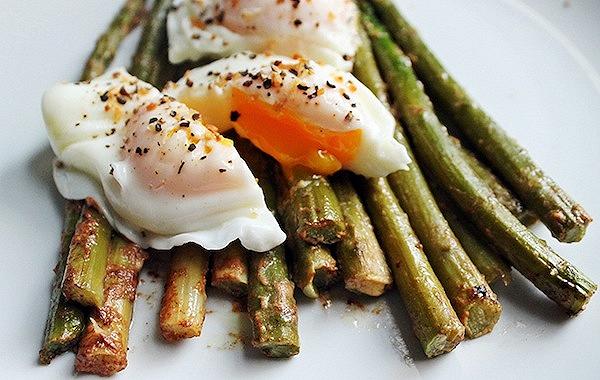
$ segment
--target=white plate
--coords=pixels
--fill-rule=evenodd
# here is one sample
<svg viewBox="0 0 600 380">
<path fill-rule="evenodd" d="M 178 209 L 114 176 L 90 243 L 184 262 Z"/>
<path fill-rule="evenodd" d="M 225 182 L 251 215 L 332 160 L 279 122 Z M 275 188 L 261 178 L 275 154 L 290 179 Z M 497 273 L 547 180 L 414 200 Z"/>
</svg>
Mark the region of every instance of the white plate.
<svg viewBox="0 0 600 380">
<path fill-rule="evenodd" d="M 453 352 L 433 360 L 424 360 L 397 295 L 393 290 L 385 298 L 364 302 L 365 309 L 346 306 L 347 293 L 336 294 L 329 309 L 299 296 L 302 352 L 292 360 L 269 360 L 238 342 L 237 335 L 248 334 L 248 325 L 243 316 L 232 312 L 229 300 L 210 290 L 209 310 L 202 337 L 175 345 L 164 344 L 157 335 L 157 316 L 162 284 L 146 277 L 136 304 L 131 337 L 128 368 L 116 377 L 125 378 L 266 378 L 301 379 L 312 378 L 449 378 L 485 376 L 489 378 L 597 378 L 600 369 L 597 343 L 600 339 L 600 298 L 593 299 L 587 311 L 575 319 L 567 319 L 557 307 L 517 274 L 510 288 L 496 287 L 505 310 L 493 334 L 463 343 Z M 566 8 L 560 0 L 550 2 L 541 0 L 466 1 L 403 0 L 401 7 L 449 69 L 496 119 L 528 148 L 537 161 L 595 216 L 600 218 L 600 78 L 597 73 L 600 68 L 600 3 L 596 1 L 574 1 Z M 50 172 L 51 151 L 46 141 L 39 105 L 42 91 L 56 81 L 76 79 L 96 37 L 106 25 L 121 1 L 16 1 L 0 11 L 1 90 L 0 107 L 2 138 L 0 142 L 0 236 L 3 257 L 0 267 L 0 378 L 64 378 L 72 375 L 73 354 L 65 354 L 47 367 L 37 366 L 36 359 L 47 311 L 49 288 L 59 243 L 62 202 L 53 187 Z M 600 282 L 600 221 L 592 224 L 584 241 L 572 246 L 550 240 L 550 244 L 594 279 Z M 126 50 L 131 52 L 138 34 L 127 40 Z M 539 225 L 534 229 L 546 239 L 550 235 Z M 126 64 L 126 53 L 119 60 Z"/>
</svg>

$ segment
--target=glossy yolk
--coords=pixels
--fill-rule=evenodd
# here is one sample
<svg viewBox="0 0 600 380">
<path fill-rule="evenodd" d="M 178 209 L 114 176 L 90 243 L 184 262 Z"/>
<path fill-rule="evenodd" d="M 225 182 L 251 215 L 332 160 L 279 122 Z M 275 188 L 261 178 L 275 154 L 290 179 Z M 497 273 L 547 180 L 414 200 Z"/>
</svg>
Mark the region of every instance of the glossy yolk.
<svg viewBox="0 0 600 380">
<path fill-rule="evenodd" d="M 239 117 L 235 121 L 235 129 L 242 136 L 252 141 L 258 148 L 275 158 L 284 168 L 291 169 L 298 166 L 303 166 L 316 173 L 326 175 L 334 173 L 354 157 L 361 141 L 361 130 L 354 130 L 343 132 L 331 131 L 309 123 L 294 116 L 291 110 L 274 106 L 234 88 L 232 100 L 233 109 L 239 113 Z"/>
</svg>

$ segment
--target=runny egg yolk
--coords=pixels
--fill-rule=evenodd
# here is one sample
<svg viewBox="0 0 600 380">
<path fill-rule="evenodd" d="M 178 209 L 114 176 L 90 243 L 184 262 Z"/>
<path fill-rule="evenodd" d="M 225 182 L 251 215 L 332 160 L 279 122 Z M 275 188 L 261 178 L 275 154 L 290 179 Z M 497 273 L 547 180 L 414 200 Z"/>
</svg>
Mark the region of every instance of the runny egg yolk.
<svg viewBox="0 0 600 380">
<path fill-rule="evenodd" d="M 361 140 L 361 130 L 353 130 L 342 132 L 328 130 L 295 117 L 290 109 L 274 106 L 242 91 L 233 88 L 232 97 L 232 104 L 234 111 L 231 116 L 237 132 L 242 136 L 252 141 L 258 148 L 275 158 L 284 168 L 289 169 L 299 166 L 305 167 L 318 174 L 328 175 L 340 170 L 342 166 L 354 158 Z"/>
</svg>

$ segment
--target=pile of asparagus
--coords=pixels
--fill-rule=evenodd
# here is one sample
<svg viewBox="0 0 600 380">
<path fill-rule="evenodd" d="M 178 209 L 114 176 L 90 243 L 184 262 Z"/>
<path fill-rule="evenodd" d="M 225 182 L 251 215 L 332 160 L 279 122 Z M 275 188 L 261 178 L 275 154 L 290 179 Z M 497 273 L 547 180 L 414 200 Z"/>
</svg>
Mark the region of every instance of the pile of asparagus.
<svg viewBox="0 0 600 380">
<path fill-rule="evenodd" d="M 252 146 L 251 142 L 235 137 L 236 147 L 262 186 L 267 204 L 289 235 L 286 244 L 264 253 L 248 252 L 236 242 L 220 252 L 209 252 L 190 244 L 173 249 L 160 312 L 160 331 L 167 342 L 200 335 L 205 314 L 206 283 L 247 300 L 247 312 L 253 326 L 253 344 L 270 357 L 291 357 L 299 352 L 298 317 L 293 284 L 307 297 L 314 298 L 341 278 L 348 291 L 379 297 L 395 282 L 426 355 L 432 357 L 452 350 L 465 337 L 474 338 L 490 332 L 501 315 L 501 306 L 489 285 L 499 280 L 508 285 L 512 266 L 571 315 L 581 312 L 598 287 L 525 227 L 539 218 L 558 240 L 565 242 L 581 241 L 591 217 L 535 165 L 525 150 L 486 115 L 447 72 L 389 0 L 360 1 L 362 44 L 356 56 L 354 73 L 398 118 L 395 137 L 407 147 L 412 160 L 409 170 L 396 172 L 385 178 L 368 179 L 343 172 L 327 178 L 298 169 L 284 172 L 277 163 Z M 118 235 L 90 201 L 67 203 L 61 252 L 40 359 L 45 364 L 64 351 L 77 347 L 76 371 L 111 375 L 126 366 L 127 342 L 139 273 L 147 253 Z M 186 69 L 170 65 L 166 57 L 165 21 L 171 0 L 156 0 L 147 20 L 131 69 L 132 74 L 159 87 Z M 122 39 L 145 16 L 143 0 L 129 0 L 96 45 L 81 79 L 88 80 L 102 73 L 111 62 Z"/>
</svg>

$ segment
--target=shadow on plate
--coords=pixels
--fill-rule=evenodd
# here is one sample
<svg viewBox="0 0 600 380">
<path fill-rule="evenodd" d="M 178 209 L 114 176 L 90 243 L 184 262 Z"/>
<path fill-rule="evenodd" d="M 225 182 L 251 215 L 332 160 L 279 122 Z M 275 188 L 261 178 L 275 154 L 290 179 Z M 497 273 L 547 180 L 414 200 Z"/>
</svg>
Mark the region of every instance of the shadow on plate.
<svg viewBox="0 0 600 380">
<path fill-rule="evenodd" d="M 509 286 L 505 287 L 500 285 L 493 288 L 497 294 L 501 304 L 513 304 L 522 314 L 527 315 L 527 314 L 547 323 L 560 324 L 564 323 L 570 319 L 563 309 L 554 302 L 548 298 L 525 278 L 515 270 L 511 272 L 513 280 Z"/>
</svg>

